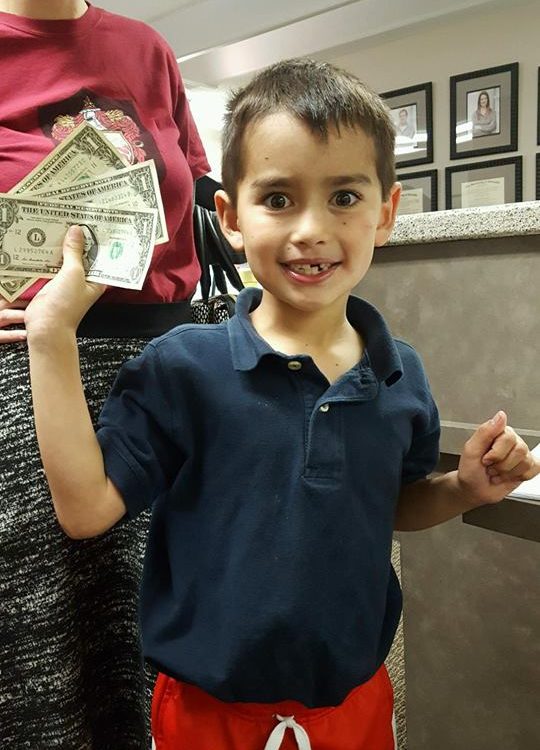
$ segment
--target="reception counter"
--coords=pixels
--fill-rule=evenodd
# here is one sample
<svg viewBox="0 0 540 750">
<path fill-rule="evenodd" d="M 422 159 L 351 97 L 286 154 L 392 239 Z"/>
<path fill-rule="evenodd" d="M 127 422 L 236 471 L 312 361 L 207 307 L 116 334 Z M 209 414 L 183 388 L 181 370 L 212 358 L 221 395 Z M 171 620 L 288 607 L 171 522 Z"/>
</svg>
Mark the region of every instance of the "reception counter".
<svg viewBox="0 0 540 750">
<path fill-rule="evenodd" d="M 481 508 L 431 530 L 399 535 L 404 603 L 404 630 L 408 750 L 531 750 L 540 746 L 540 544 L 540 504 L 507 499 L 497 506 Z M 389 245 L 376 249 L 374 263 L 355 293 L 376 305 L 385 316 L 395 336 L 411 343 L 422 357 L 440 411 L 442 427 L 440 470 L 455 469 L 463 443 L 476 427 L 500 409 L 506 410 L 511 424 L 531 447 L 540 442 L 540 201 L 496 207 L 457 210 L 399 217 Z"/>
</svg>

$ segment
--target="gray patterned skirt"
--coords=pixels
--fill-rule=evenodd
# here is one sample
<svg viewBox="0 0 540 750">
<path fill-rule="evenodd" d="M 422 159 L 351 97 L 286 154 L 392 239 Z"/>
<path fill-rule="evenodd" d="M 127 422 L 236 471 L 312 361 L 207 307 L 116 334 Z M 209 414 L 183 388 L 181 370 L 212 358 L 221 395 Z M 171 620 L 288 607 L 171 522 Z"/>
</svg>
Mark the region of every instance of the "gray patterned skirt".
<svg viewBox="0 0 540 750">
<path fill-rule="evenodd" d="M 143 667 L 137 613 L 138 589 L 149 518 L 147 513 L 93 540 L 70 541 L 58 526 L 40 460 L 34 431 L 26 344 L 0 345 L 0 617 L 0 737 L 3 746 L 15 750 L 53 750 L 143 750 L 149 746 L 149 702 L 153 676 Z M 79 338 L 82 377 L 91 414 L 94 421 L 123 361 L 139 353 L 147 342 L 146 338 Z"/>
</svg>

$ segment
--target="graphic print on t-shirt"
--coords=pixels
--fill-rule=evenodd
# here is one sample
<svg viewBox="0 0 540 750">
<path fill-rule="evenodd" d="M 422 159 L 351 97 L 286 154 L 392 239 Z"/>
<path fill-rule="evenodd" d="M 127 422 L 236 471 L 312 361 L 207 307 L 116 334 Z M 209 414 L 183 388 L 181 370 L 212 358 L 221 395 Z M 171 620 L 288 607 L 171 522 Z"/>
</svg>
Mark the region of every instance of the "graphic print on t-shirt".
<svg viewBox="0 0 540 750">
<path fill-rule="evenodd" d="M 164 176 L 165 168 L 153 138 L 148 131 L 142 130 L 135 110 L 130 102 L 109 99 L 83 88 L 75 96 L 39 109 L 38 114 L 40 125 L 44 133 L 58 144 L 64 140 L 78 125 L 85 121 L 103 133 L 128 162 L 130 165 L 154 158 L 160 181 Z"/>
</svg>

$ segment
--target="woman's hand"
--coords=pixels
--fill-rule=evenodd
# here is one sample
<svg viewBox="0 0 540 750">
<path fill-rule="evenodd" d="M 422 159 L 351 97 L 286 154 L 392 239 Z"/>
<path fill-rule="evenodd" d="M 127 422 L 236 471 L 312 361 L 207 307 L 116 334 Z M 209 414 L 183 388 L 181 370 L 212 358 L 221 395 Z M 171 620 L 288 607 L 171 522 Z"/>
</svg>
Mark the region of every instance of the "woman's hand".
<svg viewBox="0 0 540 750">
<path fill-rule="evenodd" d="M 72 225 L 66 234 L 63 245 L 63 264 L 58 274 L 37 293 L 24 312 L 24 320 L 28 337 L 40 334 L 49 336 L 59 329 L 75 333 L 80 322 L 90 307 L 96 302 L 106 289 L 105 285 L 86 281 L 82 259 L 84 247 L 84 237 L 80 227 Z"/>
<path fill-rule="evenodd" d="M 26 330 L 23 328 L 12 330 L 4 330 L 7 326 L 18 325 L 24 325 L 25 309 L 29 303 L 24 301 L 16 301 L 11 304 L 0 296 L 0 344 L 20 342 L 26 340 Z"/>
</svg>

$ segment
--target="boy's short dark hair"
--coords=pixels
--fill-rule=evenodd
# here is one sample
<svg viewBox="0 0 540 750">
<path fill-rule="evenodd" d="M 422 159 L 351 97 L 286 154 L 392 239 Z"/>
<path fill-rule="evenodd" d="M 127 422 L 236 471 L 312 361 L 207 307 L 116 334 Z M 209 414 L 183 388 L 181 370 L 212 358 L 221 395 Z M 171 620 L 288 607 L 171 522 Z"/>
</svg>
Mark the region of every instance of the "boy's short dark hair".
<svg viewBox="0 0 540 750">
<path fill-rule="evenodd" d="M 376 170 L 381 186 L 383 199 L 387 199 L 391 188 L 396 179 L 394 153 L 395 129 L 388 109 L 381 98 L 355 76 L 328 63 L 310 59 L 298 58 L 280 62 L 265 69 L 255 76 L 247 85 L 233 93 L 227 105 L 222 142 L 222 183 L 232 202 L 236 205 L 238 184 L 243 176 L 243 139 L 248 126 L 270 114 L 281 112 L 289 113 L 305 123 L 325 141 L 328 136 L 329 128 L 335 127 L 339 134 L 340 127 L 360 128 L 373 139 L 376 155 Z"/>
</svg>

